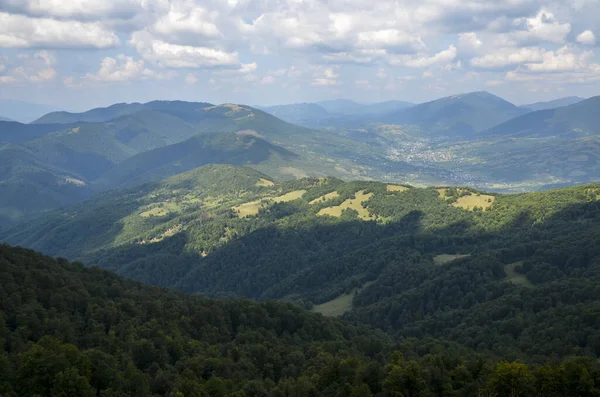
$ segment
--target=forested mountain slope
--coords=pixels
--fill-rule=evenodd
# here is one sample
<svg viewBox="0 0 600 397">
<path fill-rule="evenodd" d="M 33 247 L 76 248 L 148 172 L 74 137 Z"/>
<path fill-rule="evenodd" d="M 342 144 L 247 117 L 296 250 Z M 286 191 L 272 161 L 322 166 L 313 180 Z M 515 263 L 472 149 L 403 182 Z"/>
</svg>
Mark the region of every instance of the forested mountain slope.
<svg viewBox="0 0 600 397">
<path fill-rule="evenodd" d="M 600 115 L 598 111 L 600 107 L 600 96 L 596 96 L 567 106 L 533 112 L 513 119 L 497 126 L 485 132 L 487 136 L 536 137 L 544 137 L 560 135 L 586 136 L 591 135 L 598 136 L 600 129 Z"/>
<path fill-rule="evenodd" d="M 519 106 L 532 111 L 536 111 L 556 108 L 570 105 L 578 103 L 586 99 L 586 98 L 574 96 L 571 96 L 543 102 L 538 102 L 530 104 Z"/>
<path fill-rule="evenodd" d="M 382 170 L 414 173 L 417 169 L 402 163 L 398 164 L 389 162 L 384 155 L 365 145 L 326 131 L 318 131 L 290 124 L 260 110 L 246 106 L 230 104 L 215 106 L 205 103 L 173 101 L 156 101 L 143 104 L 120 104 L 76 114 L 54 113 L 40 119 L 38 124 L 27 125 L 16 123 L 0 122 L 0 148 L 21 153 L 19 161 L 24 167 L 44 170 L 43 176 L 21 172 L 14 167 L 4 167 L 0 178 L 8 187 L 7 192 L 23 190 L 20 184 L 39 188 L 41 192 L 51 189 L 56 197 L 42 194 L 38 196 L 40 202 L 17 208 L 9 206 L 0 207 L 0 213 L 6 214 L 0 223 L 14 222 L 53 208 L 80 200 L 85 194 L 70 195 L 71 191 L 60 188 L 65 180 L 74 181 L 92 191 L 98 191 L 161 179 L 209 163 L 228 163 L 253 166 L 277 178 L 286 179 L 310 175 L 365 176 L 373 170 Z M 7 201 L 18 201 L 18 197 L 11 194 Z M 49 122 L 70 124 L 40 124 Z"/>
<path fill-rule="evenodd" d="M 334 178 L 308 179 L 279 183 L 251 169 L 228 166 L 207 166 L 142 188 L 104 195 L 69 210 L 52 213 L 31 223 L 7 230 L 0 237 L 5 241 L 96 264 L 146 282 L 214 296 L 244 296 L 259 300 L 276 299 L 293 301 L 319 311 L 379 327 L 396 336 L 445 337 L 468 346 L 502 352 L 509 348 L 520 354 L 541 355 L 600 354 L 599 305 L 600 250 L 596 243 L 600 237 L 600 185 L 590 185 L 546 192 L 517 195 L 491 195 L 465 188 L 418 189 L 375 182 L 344 182 Z M 557 332 L 547 332 L 552 323 Z"/>
<path fill-rule="evenodd" d="M 600 361 L 589 357 L 571 357 L 561 361 L 539 356 L 528 364 L 504 361 L 484 351 L 477 353 L 449 342 L 430 340 L 407 340 L 393 346 L 385 335 L 306 312 L 290 304 L 270 302 L 265 304 L 252 303 L 246 300 L 216 301 L 143 285 L 96 268 L 86 269 L 82 264 L 52 259 L 28 250 L 0 245 L 0 393 L 5 397 L 32 396 L 239 397 L 323 397 L 327 396 L 380 397 L 437 395 L 458 396 L 505 395 L 563 397 L 593 396 L 599 394 Z M 512 359 L 510 350 L 502 358 Z"/>
<path fill-rule="evenodd" d="M 450 137 L 454 139 L 462 139 L 471 138 L 477 133 L 528 112 L 528 110 L 520 108 L 502 99 L 487 92 L 473 92 L 439 99 L 417 105 L 391 113 L 378 120 L 384 123 L 412 126 L 415 136 L 434 137 Z"/>
</svg>

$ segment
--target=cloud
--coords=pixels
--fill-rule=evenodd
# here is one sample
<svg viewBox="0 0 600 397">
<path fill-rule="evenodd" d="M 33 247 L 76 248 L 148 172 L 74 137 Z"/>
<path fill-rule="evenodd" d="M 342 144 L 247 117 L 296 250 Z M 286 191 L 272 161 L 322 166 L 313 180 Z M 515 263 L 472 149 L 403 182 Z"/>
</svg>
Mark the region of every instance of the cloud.
<svg viewBox="0 0 600 397">
<path fill-rule="evenodd" d="M 590 30 L 586 30 L 580 34 L 576 37 L 576 41 L 581 44 L 592 46 L 596 45 L 596 38 L 594 33 Z"/>
<path fill-rule="evenodd" d="M 357 36 L 357 46 L 367 48 L 389 48 L 397 50 L 404 50 L 410 52 L 421 50 L 425 48 L 425 46 L 421 39 L 405 32 L 395 29 L 385 29 L 382 30 L 359 32 Z"/>
<path fill-rule="evenodd" d="M 456 46 L 452 45 L 447 49 L 439 52 L 431 56 L 424 55 L 410 56 L 402 56 L 391 60 L 390 64 L 397 66 L 403 66 L 411 68 L 424 68 L 439 64 L 446 64 L 454 60 L 457 54 Z"/>
<path fill-rule="evenodd" d="M 527 44 L 535 44 L 543 42 L 558 44 L 564 43 L 568 34 L 570 33 L 571 27 L 570 23 L 560 23 L 556 18 L 553 13 L 545 9 L 541 9 L 536 16 L 529 18 L 519 18 L 514 21 L 515 25 L 522 27 L 524 29 L 511 33 L 509 36 L 518 43 Z"/>
<path fill-rule="evenodd" d="M 220 66 L 223 67 L 229 67 L 238 66 L 240 63 L 236 52 L 228 52 L 218 49 L 208 47 L 173 44 L 165 41 L 154 38 L 149 32 L 135 32 L 132 36 L 130 42 L 137 50 L 140 55 L 147 61 L 155 62 L 162 67 L 179 68 L 207 68 Z"/>
<path fill-rule="evenodd" d="M 93 81 L 108 82 L 119 82 L 128 81 L 137 78 L 144 71 L 144 60 L 135 61 L 132 57 L 121 54 L 115 58 L 107 57 L 101 61 L 100 68 L 97 73 L 93 74 L 87 73 L 86 78 Z"/>
<path fill-rule="evenodd" d="M 480 40 L 475 32 L 469 32 L 465 33 L 459 33 L 459 48 L 461 52 L 465 52 L 472 53 L 477 52 L 481 49 L 483 44 L 481 40 Z"/>
<path fill-rule="evenodd" d="M 337 79 L 339 75 L 332 67 L 326 68 L 318 67 L 314 76 L 314 78 L 311 83 L 312 86 L 336 86 L 341 84 Z"/>
<path fill-rule="evenodd" d="M 74 21 L 60 21 L 47 18 L 32 18 L 20 15 L 16 15 L 0 12 L 0 48 L 44 48 L 48 49 L 55 48 L 91 48 L 104 49 L 118 46 L 120 42 L 116 34 L 106 29 L 100 23 L 89 23 Z"/>
<path fill-rule="evenodd" d="M 526 47 L 522 48 L 510 48 L 498 50 L 493 53 L 471 59 L 470 64 L 476 68 L 489 69 L 500 69 L 509 66 L 519 65 L 530 62 L 539 62 L 543 61 L 544 50 L 539 47 Z"/>
<path fill-rule="evenodd" d="M 590 60 L 593 56 L 593 52 L 585 52 L 578 54 L 574 53 L 569 47 L 564 47 L 554 51 L 548 51 L 544 53 L 542 61 L 537 63 L 530 63 L 526 64 L 526 69 L 531 72 L 552 72 L 552 73 L 584 70 L 590 68 Z"/>
<path fill-rule="evenodd" d="M 0 0 L 0 10 L 34 16 L 40 17 L 73 18 L 92 19 L 96 19 L 104 17 L 120 18 L 124 19 L 131 18 L 137 13 L 141 11 L 144 3 L 148 3 L 143 0 Z"/>
<path fill-rule="evenodd" d="M 171 42 L 182 44 L 196 44 L 208 39 L 215 39 L 224 37 L 217 25 L 218 12 L 210 11 L 200 5 L 192 1 L 174 1 L 169 3 L 168 11 L 161 14 L 158 19 L 147 29 L 162 38 L 167 39 Z"/>
<path fill-rule="evenodd" d="M 13 63 L 19 66 L 15 66 L 10 70 L 9 75 L 0 76 L 3 84 L 12 83 L 18 84 L 31 83 L 42 83 L 54 80 L 57 75 L 57 73 L 54 67 L 56 64 L 56 58 L 54 54 L 48 51 L 41 51 L 33 53 L 26 53 L 17 54 Z M 0 72 L 8 71 L 9 68 L 4 65 L 0 65 Z"/>
</svg>

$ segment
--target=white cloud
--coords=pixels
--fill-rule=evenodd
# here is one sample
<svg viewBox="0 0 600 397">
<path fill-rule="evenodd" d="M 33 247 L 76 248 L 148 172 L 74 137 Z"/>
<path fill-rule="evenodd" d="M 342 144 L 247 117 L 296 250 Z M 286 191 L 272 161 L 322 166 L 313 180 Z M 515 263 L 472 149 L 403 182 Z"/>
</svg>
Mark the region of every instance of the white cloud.
<svg viewBox="0 0 600 397">
<path fill-rule="evenodd" d="M 465 33 L 459 33 L 459 49 L 463 52 L 468 52 L 470 53 L 477 52 L 481 49 L 483 44 L 481 40 L 480 40 L 475 32 L 469 32 Z"/>
<path fill-rule="evenodd" d="M 593 53 L 589 52 L 585 52 L 578 54 L 574 53 L 569 47 L 564 47 L 555 51 L 548 51 L 544 53 L 542 62 L 536 63 L 528 63 L 526 66 L 527 70 L 533 72 L 562 72 L 582 70 L 589 68 L 589 60 L 593 57 Z"/>
<path fill-rule="evenodd" d="M 414 52 L 425 48 L 425 46 L 421 39 L 405 32 L 395 29 L 385 29 L 383 30 L 360 32 L 358 34 L 357 46 L 367 48 L 400 48 Z"/>
<path fill-rule="evenodd" d="M 449 63 L 455 59 L 457 54 L 456 46 L 452 45 L 447 49 L 439 52 L 431 56 L 423 55 L 412 56 L 406 55 L 395 58 L 390 60 L 390 64 L 397 66 L 403 66 L 413 68 L 423 68 L 430 67 L 437 64 L 445 64 Z"/>
<path fill-rule="evenodd" d="M 0 10 L 4 10 L 14 12 L 36 16 L 40 16 L 64 18 L 84 18 L 95 19 L 103 17 L 130 18 L 138 12 L 142 10 L 143 5 L 149 2 L 142 0 L 0 0 Z"/>
<path fill-rule="evenodd" d="M 148 30 L 162 38 L 168 39 L 172 42 L 183 44 L 195 44 L 199 41 L 218 38 L 223 36 L 217 25 L 217 20 L 218 12 L 210 11 L 193 1 L 177 1 L 169 2 L 169 7 L 168 11 L 162 13 L 156 21 L 150 26 Z"/>
<path fill-rule="evenodd" d="M 524 29 L 512 33 L 508 36 L 520 43 L 527 44 L 545 42 L 560 44 L 565 42 L 567 35 L 571 32 L 571 27 L 570 23 L 560 23 L 556 18 L 553 13 L 545 9 L 541 9 L 535 17 L 527 18 L 520 18 L 515 20 L 515 25 L 524 27 Z"/>
<path fill-rule="evenodd" d="M 101 61 L 100 68 L 96 74 L 87 73 L 86 78 L 90 80 L 104 82 L 119 82 L 128 81 L 139 77 L 144 70 L 144 60 L 135 61 L 132 57 L 121 54 L 115 58 L 107 57 Z"/>
<path fill-rule="evenodd" d="M 0 47 L 7 48 L 96 48 L 101 49 L 114 47 L 119 45 L 120 41 L 115 33 L 104 28 L 101 24 L 73 21 L 60 21 L 47 18 L 32 18 L 0 12 Z"/>
<path fill-rule="evenodd" d="M 522 48 L 507 48 L 493 51 L 492 53 L 479 57 L 473 58 L 470 62 L 474 67 L 486 69 L 495 69 L 504 68 L 508 66 L 518 65 L 530 62 L 541 62 L 543 59 L 544 50 L 539 47 L 526 47 Z"/>
<path fill-rule="evenodd" d="M 147 32 L 137 32 L 133 34 L 130 43 L 135 46 L 139 54 L 146 60 L 158 63 L 161 67 L 182 68 L 201 68 L 221 66 L 235 66 L 240 64 L 238 57 L 236 52 L 228 52 L 218 49 L 207 47 L 172 44 L 163 40 L 155 39 L 152 35 Z"/>
<path fill-rule="evenodd" d="M 3 83 L 16 83 L 20 84 L 31 83 L 41 83 L 50 81 L 55 79 L 57 72 L 54 67 L 56 64 L 56 58 L 54 54 L 48 51 L 40 51 L 35 53 L 26 53 L 17 54 L 13 62 L 14 66 L 9 73 L 11 75 L 0 76 Z M 0 64 L 0 72 L 6 71 L 10 68 Z"/>
<path fill-rule="evenodd" d="M 596 44 L 596 38 L 594 33 L 590 30 L 586 30 L 580 34 L 576 37 L 576 41 L 581 44 L 593 46 Z"/>
</svg>

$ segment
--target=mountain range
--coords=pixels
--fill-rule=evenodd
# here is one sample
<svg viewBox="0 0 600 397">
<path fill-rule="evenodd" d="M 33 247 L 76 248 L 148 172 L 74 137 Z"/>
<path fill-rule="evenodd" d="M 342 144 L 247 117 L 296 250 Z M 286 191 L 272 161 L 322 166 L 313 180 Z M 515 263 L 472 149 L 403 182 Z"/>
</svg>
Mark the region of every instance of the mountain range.
<svg viewBox="0 0 600 397">
<path fill-rule="evenodd" d="M 482 188 L 500 190 L 525 190 L 598 180 L 600 170 L 596 170 L 597 109 L 600 105 L 595 97 L 560 108 L 531 112 L 515 106 L 489 93 L 477 92 L 444 98 L 418 105 L 394 101 L 368 105 L 342 100 L 268 108 L 264 111 L 244 105 L 165 101 L 113 105 L 80 113 L 52 112 L 30 123 L 0 122 L 0 150 L 5 154 L 0 161 L 0 184 L 7 193 L 0 204 L 0 223 L 8 224 L 50 209 L 68 205 L 105 190 L 155 181 L 210 163 L 226 163 L 251 166 L 280 180 L 308 176 L 334 176 L 346 179 L 369 178 L 416 184 L 467 184 Z M 344 120 L 337 126 L 322 128 L 301 127 L 277 118 L 268 111 L 290 118 L 314 116 L 323 120 Z M 37 189 L 40 193 L 34 200 L 20 200 L 21 194 Z"/>
<path fill-rule="evenodd" d="M 490 194 L 469 188 L 419 188 L 369 181 L 344 182 L 336 178 L 308 178 L 278 183 L 272 178 L 251 168 L 226 165 L 209 165 L 167 179 L 134 188 L 108 192 L 67 209 L 50 212 L 37 219 L 3 231 L 0 240 L 106 268 L 147 283 L 220 298 L 245 297 L 261 301 L 276 299 L 291 302 L 321 313 L 380 328 L 397 337 L 428 337 L 448 339 L 474 349 L 484 349 L 500 353 L 510 346 L 524 356 L 545 355 L 549 349 L 557 355 L 567 355 L 575 349 L 582 353 L 599 354 L 598 347 L 589 336 L 586 343 L 563 339 L 558 343 L 546 332 L 547 324 L 579 323 L 588 335 L 598 335 L 598 330 L 586 322 L 586 311 L 597 309 L 600 252 L 594 247 L 600 232 L 600 184 L 517 195 Z M 576 296 L 560 292 L 575 289 L 581 292 Z M 526 322 L 519 319 L 523 312 L 530 313 Z"/>
<path fill-rule="evenodd" d="M 600 391 L 600 248 L 600 183 L 598 118 L 599 96 L 557 108 L 529 111 L 488 93 L 478 91 L 399 109 L 393 103 L 378 115 L 364 105 L 341 100 L 314 105 L 335 116 L 325 120 L 322 128 L 297 126 L 251 106 L 170 101 L 116 105 L 80 113 L 53 112 L 29 124 L 0 121 L 0 395 L 13 396 L 317 397 L 470 396 L 595 396 Z"/>
</svg>

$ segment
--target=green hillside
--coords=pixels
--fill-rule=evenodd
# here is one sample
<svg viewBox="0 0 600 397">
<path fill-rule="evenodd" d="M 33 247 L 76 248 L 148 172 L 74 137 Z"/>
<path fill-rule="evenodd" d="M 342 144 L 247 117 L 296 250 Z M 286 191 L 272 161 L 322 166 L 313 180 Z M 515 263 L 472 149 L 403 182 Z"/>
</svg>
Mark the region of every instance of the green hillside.
<svg viewBox="0 0 600 397">
<path fill-rule="evenodd" d="M 212 296 L 243 296 L 259 300 L 286 300 L 381 328 L 393 335 L 404 337 L 444 337 L 475 349 L 484 348 L 502 354 L 506 349 L 529 356 L 542 355 L 599 354 L 597 320 L 590 320 L 590 313 L 599 313 L 597 286 L 600 255 L 596 242 L 600 236 L 600 185 L 590 185 L 538 193 L 515 195 L 492 195 L 465 188 L 418 189 L 375 182 L 346 182 L 333 178 L 314 178 L 278 183 L 251 169 L 217 165 L 203 167 L 156 184 L 99 197 L 71 209 L 52 213 L 28 224 L 5 231 L 1 237 L 4 241 L 91 263 L 149 283 Z M 545 332 L 550 326 L 562 331 Z"/>
<path fill-rule="evenodd" d="M 47 165 L 37 157 L 36 153 L 19 145 L 8 144 L 0 147 L 0 226 L 13 224 L 23 219 L 42 212 L 78 202 L 92 195 L 89 187 L 78 175 Z"/>
<path fill-rule="evenodd" d="M 48 174 L 46 185 L 67 175 L 94 190 L 128 187 L 148 181 L 156 181 L 208 163 L 228 163 L 252 166 L 279 179 L 332 175 L 350 178 L 364 177 L 394 172 L 400 175 L 416 174 L 417 169 L 402 163 L 393 163 L 368 146 L 330 132 L 313 130 L 290 124 L 262 111 L 246 106 L 230 104 L 215 106 L 209 104 L 177 101 L 157 101 L 144 104 L 120 104 L 79 114 L 74 114 L 62 120 L 63 113 L 49 115 L 37 122 L 74 122 L 74 124 L 38 124 L 0 123 L 0 146 L 3 141 L 20 143 L 23 151 L 31 155 L 21 157 L 21 162 L 31 158 L 31 167 L 44 169 Z M 58 189 L 57 195 L 65 195 L 15 211 L 12 207 L 0 208 L 12 221 L 58 207 L 60 203 L 71 203 L 81 199 L 82 195 L 72 195 L 70 190 Z M 24 173 L 12 173 L 13 169 L 7 167 L 0 180 L 11 180 L 34 188 L 38 183 Z M 12 196 L 9 201 L 18 201 L 20 197 Z M 39 190 L 48 190 L 43 185 Z"/>
<path fill-rule="evenodd" d="M 0 245 L 0 366 L 0 392 L 5 397 L 30 396 L 169 396 L 243 397 L 408 396 L 444 395 L 474 397 L 484 395 L 506 395 L 533 396 L 536 391 L 550 397 L 597 395 L 600 387 L 600 362 L 590 357 L 570 357 L 562 361 L 543 356 L 526 363 L 512 360 L 510 351 L 500 358 L 485 352 L 476 352 L 442 340 L 406 340 L 393 345 L 384 334 L 306 312 L 290 304 L 270 302 L 258 305 L 247 300 L 215 301 L 148 286 L 121 278 L 112 273 L 96 268 L 87 269 L 80 263 L 46 257 L 32 251 Z"/>
<path fill-rule="evenodd" d="M 252 135 L 231 133 L 209 134 L 203 133 L 180 143 L 145 152 L 132 157 L 124 161 L 103 175 L 97 184 L 108 187 L 126 187 L 159 180 L 208 164 L 258 165 L 274 170 L 277 166 L 274 162 L 281 164 L 290 164 L 299 156 Z"/>
<path fill-rule="evenodd" d="M 528 110 L 521 109 L 506 101 L 487 92 L 474 92 L 444 98 L 421 104 L 389 114 L 378 120 L 384 123 L 410 126 L 417 131 L 417 136 L 434 137 L 471 138 L 477 133 L 528 112 Z"/>
<path fill-rule="evenodd" d="M 571 105 L 547 110 L 542 110 L 524 115 L 497 126 L 485 132 L 485 136 L 537 137 L 544 137 L 562 135 L 567 135 L 571 137 L 576 137 L 590 135 L 599 135 L 600 115 L 598 111 L 600 107 L 600 95 Z"/>
<path fill-rule="evenodd" d="M 58 124 L 24 124 L 7 120 L 0 120 L 0 144 L 7 143 L 20 143 L 25 142 L 39 138 L 46 134 L 59 131 L 69 127 Z"/>
</svg>

